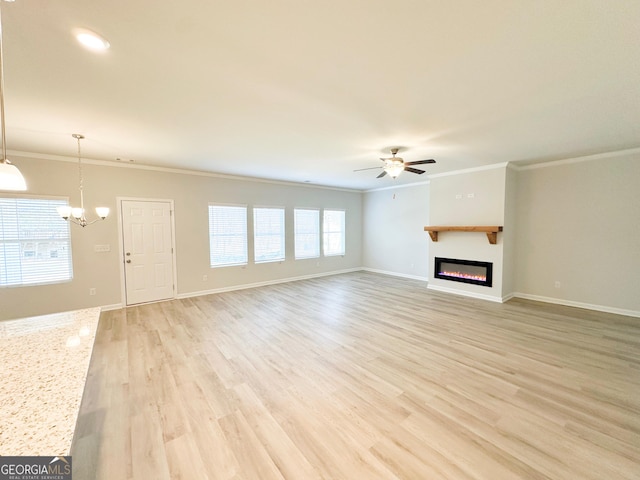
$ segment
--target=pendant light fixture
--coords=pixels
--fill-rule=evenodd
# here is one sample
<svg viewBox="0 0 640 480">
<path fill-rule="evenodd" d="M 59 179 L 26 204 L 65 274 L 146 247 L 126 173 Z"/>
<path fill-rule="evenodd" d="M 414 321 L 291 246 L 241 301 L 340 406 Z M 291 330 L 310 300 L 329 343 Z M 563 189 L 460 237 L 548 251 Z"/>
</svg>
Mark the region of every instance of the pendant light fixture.
<svg viewBox="0 0 640 480">
<path fill-rule="evenodd" d="M 6 152 L 4 99 L 3 51 L 2 40 L 3 34 L 2 30 L 1 7 L 0 8 L 0 113 L 2 152 L 2 157 L 0 160 L 0 190 L 23 191 L 27 189 L 25 180 L 19 169 L 7 159 Z M 11 0 L 3 0 L 6 1 L 13 1 Z"/>
<path fill-rule="evenodd" d="M 86 138 L 80 134 L 73 134 L 71 136 L 77 140 L 78 150 L 79 187 L 80 195 L 80 207 L 73 208 L 70 206 L 57 207 L 57 212 L 63 219 L 68 220 L 82 227 L 90 225 L 100 220 L 104 220 L 109 214 L 110 209 L 107 207 L 96 207 L 95 210 L 99 218 L 93 220 L 89 222 L 85 216 L 83 192 L 83 180 L 81 156 L 80 144 L 80 140 Z"/>
</svg>

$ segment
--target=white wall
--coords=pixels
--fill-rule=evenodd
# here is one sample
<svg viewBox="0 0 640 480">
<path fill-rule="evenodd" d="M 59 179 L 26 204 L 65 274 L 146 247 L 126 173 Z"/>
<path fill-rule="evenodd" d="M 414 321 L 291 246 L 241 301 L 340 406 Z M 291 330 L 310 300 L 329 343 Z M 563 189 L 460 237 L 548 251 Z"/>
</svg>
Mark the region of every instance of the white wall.
<svg viewBox="0 0 640 480">
<path fill-rule="evenodd" d="M 504 219 L 504 230 L 502 235 L 503 256 L 502 299 L 510 299 L 516 291 L 516 285 L 517 267 L 518 263 L 516 254 L 518 245 L 517 241 L 518 201 L 518 175 L 515 169 L 510 166 L 506 169 L 505 176 Z"/>
<path fill-rule="evenodd" d="M 517 291 L 522 295 L 532 298 L 631 314 L 640 315 L 640 151 L 630 152 L 584 161 L 551 163 L 528 168 L 518 171 L 517 278 Z M 561 282 L 557 289 L 555 281 Z"/>
<path fill-rule="evenodd" d="M 504 226 L 505 212 L 506 165 L 499 165 L 492 168 L 463 172 L 451 175 L 432 176 L 430 184 L 430 223 L 435 226 Z M 433 266 L 435 257 L 440 257 L 489 262 L 493 263 L 493 283 L 491 287 L 449 281 L 435 278 L 431 266 L 429 272 L 429 288 L 447 291 L 453 291 L 467 295 L 498 301 L 503 301 L 503 259 L 504 233 L 498 233 L 497 244 L 490 244 L 485 233 L 475 232 L 440 232 L 437 241 L 430 244 L 430 265 Z"/>
<path fill-rule="evenodd" d="M 85 180 L 85 206 L 109 206 L 113 213 L 107 220 L 82 229 L 75 225 L 71 225 L 74 277 L 71 282 L 34 287 L 18 287 L 0 288 L 0 319 L 16 318 L 94 306 L 117 305 L 123 302 L 121 280 L 116 197 L 170 199 L 174 201 L 175 209 L 177 280 L 177 292 L 180 296 L 258 283 L 359 268 L 362 264 L 362 193 L 300 185 L 280 184 L 112 166 L 85 164 L 83 168 Z M 281 206 L 286 208 L 286 244 L 287 258 L 284 262 L 211 269 L 209 265 L 208 220 L 208 206 L 209 202 L 234 203 L 261 206 Z M 346 255 L 298 261 L 293 260 L 293 207 L 337 208 L 346 210 Z M 18 164 L 28 183 L 29 195 L 69 196 L 71 204 L 78 204 L 77 164 L 73 163 L 32 158 L 23 159 Z M 93 247 L 98 244 L 111 246 L 110 253 L 96 253 Z M 96 288 L 96 296 L 88 296 L 89 287 Z M 208 280 L 203 282 L 203 275 L 208 275 Z M 250 238 L 250 252 L 253 244 Z"/>
<path fill-rule="evenodd" d="M 423 229 L 429 222 L 429 186 L 426 182 L 413 186 L 364 192 L 363 203 L 363 266 L 370 270 L 426 280 L 428 276 L 428 266 L 429 236 Z"/>
</svg>

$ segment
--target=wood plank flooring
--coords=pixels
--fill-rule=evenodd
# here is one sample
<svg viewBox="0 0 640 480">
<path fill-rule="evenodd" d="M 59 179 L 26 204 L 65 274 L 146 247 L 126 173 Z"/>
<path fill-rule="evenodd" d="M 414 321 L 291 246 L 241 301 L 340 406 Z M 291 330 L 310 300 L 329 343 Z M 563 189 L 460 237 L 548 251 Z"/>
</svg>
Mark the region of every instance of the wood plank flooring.
<svg viewBox="0 0 640 480">
<path fill-rule="evenodd" d="M 426 290 L 425 283 L 363 272 L 359 272 L 278 285 L 141 306 L 102 314 L 72 449 L 75 479 L 520 479 L 640 479 L 640 319 L 525 301 L 498 304 Z"/>
</svg>

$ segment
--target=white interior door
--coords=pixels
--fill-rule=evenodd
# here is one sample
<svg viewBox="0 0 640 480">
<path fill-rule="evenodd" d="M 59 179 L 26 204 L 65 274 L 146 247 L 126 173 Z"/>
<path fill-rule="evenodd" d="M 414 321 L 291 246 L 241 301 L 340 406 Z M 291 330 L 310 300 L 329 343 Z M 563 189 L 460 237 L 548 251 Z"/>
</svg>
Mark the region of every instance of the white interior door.
<svg viewBox="0 0 640 480">
<path fill-rule="evenodd" d="M 173 249 L 173 241 L 171 215 L 171 203 L 164 201 L 142 201 L 122 200 L 121 204 L 126 300 L 126 304 L 130 305 L 174 298 Z"/>
</svg>

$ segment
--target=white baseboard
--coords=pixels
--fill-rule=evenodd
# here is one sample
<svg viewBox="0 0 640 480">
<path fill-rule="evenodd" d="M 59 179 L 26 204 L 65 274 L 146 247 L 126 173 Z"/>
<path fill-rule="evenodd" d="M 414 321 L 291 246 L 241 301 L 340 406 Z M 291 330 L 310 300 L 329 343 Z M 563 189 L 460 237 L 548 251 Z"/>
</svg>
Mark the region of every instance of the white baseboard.
<svg viewBox="0 0 640 480">
<path fill-rule="evenodd" d="M 101 311 L 108 311 L 120 309 L 125 307 L 125 305 L 121 303 L 118 304 L 104 305 L 100 307 Z"/>
<path fill-rule="evenodd" d="M 186 293 L 179 294 L 174 298 L 179 299 L 184 299 L 198 296 L 214 294 L 253 288 L 291 282 L 302 280 L 348 273 L 354 272 L 363 270 L 359 267 L 355 268 L 326 272 L 293 277 L 289 277 L 285 278 L 247 284 L 243 284 L 220 288 Z"/>
<path fill-rule="evenodd" d="M 273 280 L 248 284 L 237 285 L 228 287 L 177 294 L 175 297 L 161 300 L 162 301 L 168 301 L 174 299 L 183 299 L 206 295 L 226 292 L 253 288 L 270 285 L 327 276 L 361 271 L 363 269 L 358 267 L 359 268 L 354 268 L 327 272 L 287 278 Z M 120 309 L 126 307 L 126 305 L 122 303 L 106 305 L 100 307 L 102 311 L 107 311 Z"/>
<path fill-rule="evenodd" d="M 369 272 L 400 277 L 410 279 L 427 282 L 428 281 L 428 277 L 406 274 L 390 271 L 388 271 L 364 267 L 359 270 Z"/>
<path fill-rule="evenodd" d="M 505 303 L 515 297 L 514 293 L 510 293 L 502 297 L 502 303 Z"/>
<path fill-rule="evenodd" d="M 591 310 L 640 318 L 640 311 L 619 308 L 573 301 L 550 297 L 514 292 L 502 297 L 498 297 L 453 289 L 436 285 L 428 284 L 427 289 L 500 303 L 504 303 L 513 298 L 518 298 Z M 183 299 L 197 296 L 213 294 L 290 282 L 359 271 L 364 271 L 394 276 L 427 282 L 428 278 L 424 277 L 362 267 L 307 275 L 246 284 L 201 291 L 178 294 L 175 299 Z M 100 306 L 101 311 L 107 311 L 125 308 L 123 303 Z"/>
<path fill-rule="evenodd" d="M 619 308 L 573 301 L 550 297 L 528 294 L 519 292 L 515 292 L 512 296 L 516 298 L 520 298 L 542 302 L 586 309 L 591 310 L 628 316 L 633 317 L 640 317 L 640 311 L 624 309 Z"/>
<path fill-rule="evenodd" d="M 427 288 L 432 290 L 458 295 L 489 301 L 500 303 L 504 302 L 503 298 L 494 296 L 459 290 L 451 288 L 441 286 L 437 285 L 429 284 Z"/>
</svg>

